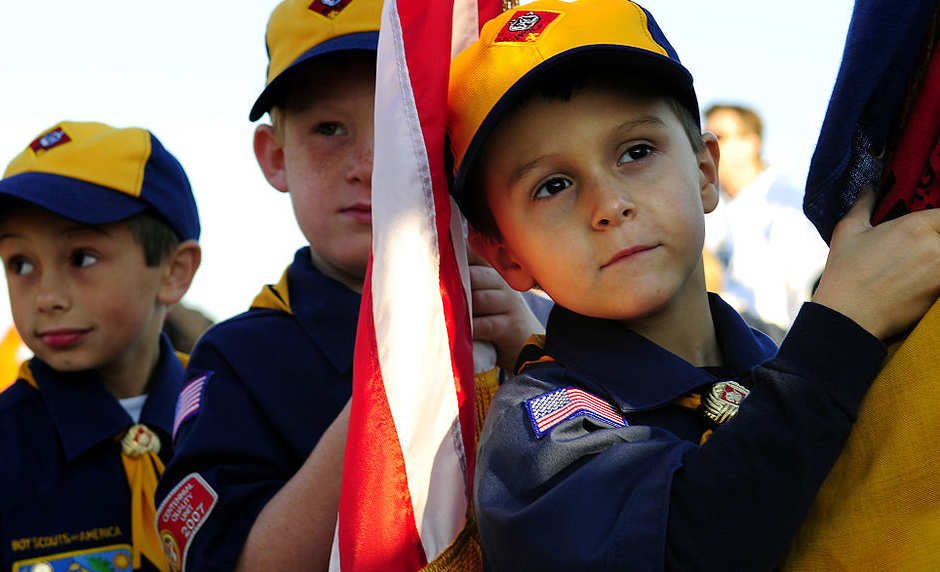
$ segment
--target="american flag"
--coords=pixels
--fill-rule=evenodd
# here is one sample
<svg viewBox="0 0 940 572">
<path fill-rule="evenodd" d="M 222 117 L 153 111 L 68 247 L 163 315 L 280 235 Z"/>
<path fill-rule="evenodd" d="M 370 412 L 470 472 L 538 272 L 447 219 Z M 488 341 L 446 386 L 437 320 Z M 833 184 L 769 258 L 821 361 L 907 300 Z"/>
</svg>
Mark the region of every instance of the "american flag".
<svg viewBox="0 0 940 572">
<path fill-rule="evenodd" d="M 615 427 L 625 427 L 626 423 L 622 415 L 614 410 L 607 402 L 585 391 L 572 387 L 558 389 L 529 399 L 524 403 L 534 432 L 537 437 L 541 437 L 550 432 L 553 427 L 565 420 L 580 416 L 587 416 Z"/>
<path fill-rule="evenodd" d="M 433 0 L 387 0 L 383 9 L 377 62 L 373 183 L 373 253 L 364 287 L 355 352 L 353 396 L 331 570 L 413 571 L 435 559 L 455 538 L 466 523 L 474 458 L 475 415 L 465 223 L 449 197 L 444 162 L 444 141 L 449 63 L 451 56 L 477 36 L 481 23 L 500 12 L 499 0 Z"/>
<path fill-rule="evenodd" d="M 181 392 L 177 402 L 172 431 L 172 437 L 175 439 L 178 430 L 181 424 L 200 409 L 202 390 L 209 374 L 205 374 L 187 383 Z"/>
</svg>

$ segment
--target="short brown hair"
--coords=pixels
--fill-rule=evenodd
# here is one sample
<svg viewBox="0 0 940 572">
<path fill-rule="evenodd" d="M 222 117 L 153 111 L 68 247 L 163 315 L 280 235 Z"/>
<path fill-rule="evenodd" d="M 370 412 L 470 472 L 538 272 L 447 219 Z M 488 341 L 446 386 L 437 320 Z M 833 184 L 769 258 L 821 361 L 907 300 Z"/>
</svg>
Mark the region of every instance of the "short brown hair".
<svg viewBox="0 0 940 572">
<path fill-rule="evenodd" d="M 135 240 L 142 247 L 146 265 L 150 267 L 158 266 L 168 254 L 180 244 L 180 239 L 167 222 L 155 213 L 148 210 L 132 216 L 124 220 Z"/>
</svg>

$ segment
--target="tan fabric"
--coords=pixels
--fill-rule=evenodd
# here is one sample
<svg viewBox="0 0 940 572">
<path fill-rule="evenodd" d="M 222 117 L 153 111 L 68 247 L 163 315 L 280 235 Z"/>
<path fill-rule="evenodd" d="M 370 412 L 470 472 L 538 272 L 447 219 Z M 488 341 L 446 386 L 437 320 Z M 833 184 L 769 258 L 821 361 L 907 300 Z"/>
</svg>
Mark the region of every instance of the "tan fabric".
<svg viewBox="0 0 940 572">
<path fill-rule="evenodd" d="M 940 367 L 936 356 L 940 346 L 940 304 L 939 300 L 907 338 L 889 348 L 889 357 L 862 404 L 860 414 L 844 450 L 824 484 L 802 528 L 792 544 L 784 570 L 799 571 L 868 570 L 915 571 L 940 570 Z"/>
</svg>

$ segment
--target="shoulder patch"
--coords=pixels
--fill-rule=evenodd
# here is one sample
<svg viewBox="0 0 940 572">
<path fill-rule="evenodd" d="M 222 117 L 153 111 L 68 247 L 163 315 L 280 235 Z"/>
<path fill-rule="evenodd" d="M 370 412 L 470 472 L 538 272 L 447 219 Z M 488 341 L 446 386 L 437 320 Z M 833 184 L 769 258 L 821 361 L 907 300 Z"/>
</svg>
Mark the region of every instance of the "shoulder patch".
<svg viewBox="0 0 940 572">
<path fill-rule="evenodd" d="M 188 382 L 181 391 L 180 395 L 177 402 L 172 430 L 172 438 L 175 439 L 179 428 L 182 423 L 197 413 L 200 409 L 203 390 L 205 383 L 211 376 L 213 372 L 209 371 Z"/>
<path fill-rule="evenodd" d="M 616 411 L 605 401 L 583 390 L 571 386 L 554 390 L 526 400 L 523 404 L 528 416 L 531 426 L 536 438 L 540 438 L 550 433 L 553 428 L 564 421 L 582 416 L 587 416 L 613 427 L 624 427 L 628 425 L 622 415 Z"/>
<path fill-rule="evenodd" d="M 192 473 L 175 486 L 157 510 L 156 525 L 163 548 L 173 572 L 185 571 L 185 563 L 191 541 L 210 514 L 217 501 L 218 495 L 206 481 L 197 473 Z"/>
</svg>

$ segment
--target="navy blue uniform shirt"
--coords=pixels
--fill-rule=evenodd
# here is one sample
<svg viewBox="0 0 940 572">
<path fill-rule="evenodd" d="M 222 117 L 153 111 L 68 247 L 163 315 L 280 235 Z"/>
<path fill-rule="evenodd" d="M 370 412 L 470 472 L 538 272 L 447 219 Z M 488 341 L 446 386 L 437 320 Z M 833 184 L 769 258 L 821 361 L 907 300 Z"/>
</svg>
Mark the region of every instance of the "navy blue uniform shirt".
<svg viewBox="0 0 940 572">
<path fill-rule="evenodd" d="M 46 561 L 56 570 L 68 570 L 73 561 L 88 569 L 96 559 L 109 562 L 113 570 L 131 570 L 131 496 L 127 477 L 122 463 L 120 437 L 134 422 L 116 398 L 88 372 L 59 373 L 37 358 L 33 358 L 29 364 L 39 390 L 21 379 L 0 395 L 0 531 L 2 570 L 29 571 L 37 562 Z M 160 357 L 153 374 L 139 422 L 153 430 L 161 440 L 160 458 L 165 462 L 172 456 L 170 430 L 184 369 L 164 334 L 161 339 Z M 157 570 L 144 557 L 143 570 Z"/>
<path fill-rule="evenodd" d="M 703 446 L 698 444 L 706 425 L 696 412 L 672 401 L 717 381 L 710 368 L 696 367 L 616 322 L 585 317 L 556 306 L 549 319 L 544 352 L 556 361 L 534 363 L 500 388 L 491 405 L 481 438 L 474 484 L 475 507 L 486 562 L 492 570 L 769 570 L 779 560 L 843 445 L 864 394 L 885 355 L 884 345 L 849 319 L 825 307 L 807 302 L 777 353 L 769 338 L 749 328 L 737 314 L 714 294 L 709 297 L 720 349 L 726 361 L 722 372 L 751 390 L 735 418 L 718 427 Z M 531 399 L 568 387 L 586 391 L 610 406 L 612 416 L 626 423 L 613 423 L 593 413 L 557 418 L 539 417 Z"/>
<path fill-rule="evenodd" d="M 175 441 L 176 455 L 162 476 L 157 492 L 158 530 L 178 515 L 196 514 L 196 518 L 177 518 L 181 523 L 189 519 L 191 526 L 182 530 L 178 547 L 184 570 L 232 570 L 253 524 L 262 508 L 300 468 L 329 424 L 335 419 L 351 395 L 352 364 L 360 295 L 319 272 L 312 264 L 308 247 L 299 250 L 287 272 L 291 312 L 256 308 L 211 327 L 192 351 L 186 379 L 204 378 L 198 409 L 180 425 Z"/>
</svg>

